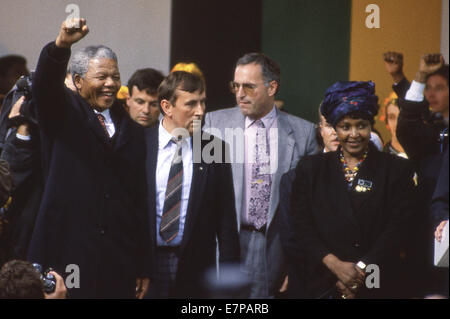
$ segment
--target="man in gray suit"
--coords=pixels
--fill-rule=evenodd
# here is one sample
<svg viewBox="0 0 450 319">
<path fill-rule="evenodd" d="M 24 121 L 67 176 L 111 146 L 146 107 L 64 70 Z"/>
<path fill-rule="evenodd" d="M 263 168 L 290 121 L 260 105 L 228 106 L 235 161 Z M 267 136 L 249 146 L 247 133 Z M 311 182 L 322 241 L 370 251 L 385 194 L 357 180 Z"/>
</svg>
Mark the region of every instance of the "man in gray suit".
<svg viewBox="0 0 450 319">
<path fill-rule="evenodd" d="M 245 55 L 237 61 L 233 80 L 230 84 L 231 90 L 235 94 L 238 107 L 207 113 L 205 119 L 205 130 L 223 139 L 230 145 L 237 217 L 240 236 L 242 268 L 251 281 L 251 290 L 247 298 L 270 298 L 287 285 L 286 264 L 279 237 L 282 231 L 280 218 L 276 212 L 279 202 L 281 176 L 288 171 L 295 168 L 302 156 L 317 153 L 314 124 L 276 109 L 274 102 L 280 83 L 280 69 L 276 62 L 261 53 L 251 53 Z"/>
</svg>

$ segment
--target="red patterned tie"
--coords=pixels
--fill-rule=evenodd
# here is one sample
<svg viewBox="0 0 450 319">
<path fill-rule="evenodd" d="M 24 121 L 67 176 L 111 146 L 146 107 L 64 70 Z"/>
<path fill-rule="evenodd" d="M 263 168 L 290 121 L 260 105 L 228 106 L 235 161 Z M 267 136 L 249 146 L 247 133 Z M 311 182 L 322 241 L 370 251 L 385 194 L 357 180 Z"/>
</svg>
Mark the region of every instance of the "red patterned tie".
<svg viewBox="0 0 450 319">
<path fill-rule="evenodd" d="M 99 121 L 101 125 L 105 131 L 107 135 L 107 137 L 110 137 L 109 133 L 106 127 L 105 121 L 105 117 L 102 114 L 98 113 L 96 114 Z"/>
</svg>

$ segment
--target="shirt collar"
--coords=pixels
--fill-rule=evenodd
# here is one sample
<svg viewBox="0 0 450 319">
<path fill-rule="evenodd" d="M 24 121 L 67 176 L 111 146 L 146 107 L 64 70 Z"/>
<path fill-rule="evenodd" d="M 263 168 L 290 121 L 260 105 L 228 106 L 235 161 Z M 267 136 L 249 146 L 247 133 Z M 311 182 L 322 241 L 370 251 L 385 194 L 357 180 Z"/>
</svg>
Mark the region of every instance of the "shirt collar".
<svg viewBox="0 0 450 319">
<path fill-rule="evenodd" d="M 103 115 L 103 116 L 105 119 L 105 124 L 108 124 L 112 123 L 112 119 L 111 117 L 110 110 L 108 109 L 106 109 L 101 112 L 100 112 L 95 109 L 93 109 L 95 114 L 99 114 Z"/>
<path fill-rule="evenodd" d="M 260 119 L 263 123 L 266 129 L 272 126 L 273 122 L 276 118 L 277 114 L 275 105 L 274 105 L 271 111 L 266 115 L 264 117 Z M 257 120 L 251 119 L 247 116 L 245 118 L 245 128 L 248 128 L 253 125 L 256 121 Z"/>
<path fill-rule="evenodd" d="M 159 144 L 159 149 L 163 149 L 167 147 L 172 139 L 175 137 L 167 131 L 162 124 L 164 119 L 163 117 L 160 121 L 159 128 L 159 139 L 158 146 Z M 190 137 L 188 138 L 183 139 L 183 142 L 186 141 L 188 142 L 188 146 L 190 146 L 191 141 Z"/>
</svg>

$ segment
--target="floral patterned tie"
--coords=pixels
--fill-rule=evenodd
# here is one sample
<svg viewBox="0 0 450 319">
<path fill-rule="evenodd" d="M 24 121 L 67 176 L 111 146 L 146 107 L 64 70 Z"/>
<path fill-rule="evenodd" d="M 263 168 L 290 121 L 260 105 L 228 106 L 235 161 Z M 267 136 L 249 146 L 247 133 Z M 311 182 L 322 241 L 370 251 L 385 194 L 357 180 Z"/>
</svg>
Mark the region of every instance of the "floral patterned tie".
<svg viewBox="0 0 450 319">
<path fill-rule="evenodd" d="M 270 146 L 266 130 L 264 124 L 261 120 L 258 120 L 253 123 L 257 126 L 255 149 L 255 160 L 252 165 L 251 184 L 249 208 L 249 222 L 257 229 L 259 229 L 265 225 L 267 221 L 270 204 L 271 183 L 270 166 Z"/>
</svg>

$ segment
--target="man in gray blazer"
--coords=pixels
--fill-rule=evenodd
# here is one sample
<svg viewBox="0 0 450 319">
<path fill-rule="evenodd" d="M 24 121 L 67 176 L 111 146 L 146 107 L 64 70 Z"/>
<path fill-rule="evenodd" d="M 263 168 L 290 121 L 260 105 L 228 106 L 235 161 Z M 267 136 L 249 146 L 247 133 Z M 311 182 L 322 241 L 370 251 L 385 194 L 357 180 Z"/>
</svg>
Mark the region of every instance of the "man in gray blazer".
<svg viewBox="0 0 450 319">
<path fill-rule="evenodd" d="M 242 268 L 251 281 L 251 289 L 247 298 L 273 298 L 281 288 L 287 286 L 287 277 L 286 264 L 279 237 L 282 232 L 280 218 L 276 212 L 279 204 L 280 191 L 279 187 L 281 176 L 288 171 L 295 168 L 299 160 L 305 155 L 317 153 L 314 124 L 276 109 L 274 103 L 276 94 L 280 85 L 280 69 L 276 62 L 259 52 L 245 55 L 236 62 L 234 79 L 229 86 L 235 95 L 238 106 L 205 114 L 205 128 L 209 133 L 225 140 L 230 146 L 237 217 L 240 236 Z"/>
</svg>

